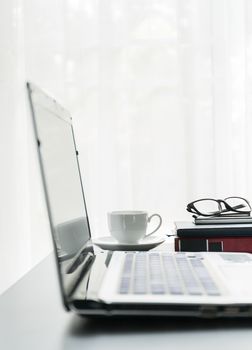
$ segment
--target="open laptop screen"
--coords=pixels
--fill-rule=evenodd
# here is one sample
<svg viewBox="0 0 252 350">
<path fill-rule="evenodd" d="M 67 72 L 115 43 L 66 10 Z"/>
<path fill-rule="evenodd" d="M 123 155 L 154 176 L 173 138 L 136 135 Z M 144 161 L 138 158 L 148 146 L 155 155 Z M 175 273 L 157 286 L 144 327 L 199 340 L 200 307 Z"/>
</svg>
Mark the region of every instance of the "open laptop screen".
<svg viewBox="0 0 252 350">
<path fill-rule="evenodd" d="M 64 294 L 66 294 L 70 284 L 73 285 L 74 268 L 69 273 L 69 269 L 72 261 L 76 260 L 78 253 L 83 250 L 90 237 L 90 232 L 79 167 L 72 126 L 70 117 L 67 111 L 62 108 L 56 101 L 45 94 L 39 89 L 32 84 L 28 84 L 28 88 L 34 122 L 34 126 L 38 145 L 43 180 L 54 243 L 60 270 L 59 270 Z"/>
</svg>

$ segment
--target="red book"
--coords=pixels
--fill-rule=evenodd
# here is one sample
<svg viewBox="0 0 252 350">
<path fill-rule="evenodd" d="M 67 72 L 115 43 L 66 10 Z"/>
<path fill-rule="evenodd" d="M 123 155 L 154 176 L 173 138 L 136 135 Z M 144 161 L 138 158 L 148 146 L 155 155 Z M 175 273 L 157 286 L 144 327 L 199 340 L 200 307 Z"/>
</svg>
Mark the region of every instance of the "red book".
<svg viewBox="0 0 252 350">
<path fill-rule="evenodd" d="M 216 237 L 212 238 L 202 237 L 189 237 L 185 238 L 179 237 L 175 237 L 175 251 L 187 251 L 196 252 L 200 251 L 231 252 L 241 252 L 252 253 L 252 237 Z"/>
</svg>

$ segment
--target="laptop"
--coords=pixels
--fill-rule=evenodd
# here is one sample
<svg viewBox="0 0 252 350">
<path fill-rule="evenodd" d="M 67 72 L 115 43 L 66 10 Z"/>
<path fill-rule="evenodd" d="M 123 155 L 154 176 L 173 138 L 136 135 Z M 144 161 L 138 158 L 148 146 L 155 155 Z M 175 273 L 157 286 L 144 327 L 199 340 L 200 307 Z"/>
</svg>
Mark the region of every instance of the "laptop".
<svg viewBox="0 0 252 350">
<path fill-rule="evenodd" d="M 163 250 L 135 251 L 108 251 L 97 248 L 93 245 L 78 157 L 71 116 L 56 100 L 31 83 L 27 83 L 27 87 L 31 110 L 35 138 L 50 226 L 62 300 L 66 310 L 88 316 L 184 316 L 207 317 L 241 317 L 252 316 L 252 255 L 243 253 L 201 252 L 172 252 Z"/>
</svg>

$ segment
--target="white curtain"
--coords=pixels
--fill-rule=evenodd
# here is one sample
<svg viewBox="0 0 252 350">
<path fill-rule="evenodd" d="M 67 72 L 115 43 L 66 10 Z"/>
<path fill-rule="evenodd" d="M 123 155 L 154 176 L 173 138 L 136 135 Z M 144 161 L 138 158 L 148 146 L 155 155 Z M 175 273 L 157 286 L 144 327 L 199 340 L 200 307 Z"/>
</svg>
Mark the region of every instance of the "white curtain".
<svg viewBox="0 0 252 350">
<path fill-rule="evenodd" d="M 1 218 L 0 243 L 2 251 L 0 269 L 1 277 L 0 292 L 45 256 L 51 249 L 47 218 L 32 134 L 30 114 L 26 104 L 25 81 L 31 80 L 53 95 L 71 111 L 75 128 L 92 231 L 94 236 L 108 235 L 106 212 L 115 209 L 141 209 L 160 213 L 164 219 L 163 232 L 167 230 L 168 222 L 191 218 L 185 211 L 186 202 L 202 197 L 223 197 L 233 195 L 240 195 L 252 200 L 252 153 L 252 101 L 252 2 L 247 0 L 39 0 L 35 2 L 19 0 L 0 2 L 0 44 L 1 164 Z"/>
<path fill-rule="evenodd" d="M 68 12 L 73 18 L 66 23 L 74 33 L 82 33 L 77 42 L 76 51 L 69 50 L 70 60 L 69 82 L 67 86 L 68 106 L 72 110 L 82 157 L 81 165 L 84 175 L 87 199 L 94 233 L 100 235 L 106 231 L 106 211 L 116 209 L 146 209 L 150 212 L 160 212 L 165 222 L 189 218 L 185 210 L 186 202 L 203 197 L 221 198 L 233 195 L 244 196 L 250 200 L 252 193 L 250 182 L 252 158 L 251 151 L 251 36 L 252 5 L 250 1 L 226 0 L 164 0 L 124 1 L 112 0 L 106 2 L 102 1 L 68 2 Z M 95 30 L 86 32 L 89 20 Z M 76 15 L 80 19 L 76 25 Z"/>
</svg>

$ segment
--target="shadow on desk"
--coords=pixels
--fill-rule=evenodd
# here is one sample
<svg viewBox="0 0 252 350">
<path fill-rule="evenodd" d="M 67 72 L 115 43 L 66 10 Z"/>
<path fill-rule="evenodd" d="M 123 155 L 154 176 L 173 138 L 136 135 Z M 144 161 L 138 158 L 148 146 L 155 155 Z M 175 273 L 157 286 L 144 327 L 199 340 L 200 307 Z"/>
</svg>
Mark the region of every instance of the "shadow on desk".
<svg viewBox="0 0 252 350">
<path fill-rule="evenodd" d="M 140 317 L 136 318 L 132 317 L 122 318 L 98 318 L 92 319 L 74 316 L 68 328 L 68 333 L 74 336 L 90 336 L 100 334 L 116 334 L 153 333 L 180 332 L 207 331 L 243 329 L 247 329 L 251 330 L 252 326 L 252 319 L 213 319 L 183 318 L 162 318 Z"/>
<path fill-rule="evenodd" d="M 73 316 L 64 331 L 64 336 L 61 349 L 66 350 L 76 350 L 81 349 L 96 350 L 100 349 L 119 350 L 139 349 L 142 350 L 203 350 L 223 349 L 234 350 L 240 349 L 245 350 L 251 350 L 252 336 L 252 320 L 237 320 L 232 319 L 226 320 L 204 320 L 188 318 L 177 318 L 169 319 L 165 318 L 157 319 L 150 318 L 138 319 L 131 318 L 123 319 L 90 319 L 80 318 Z"/>
</svg>

